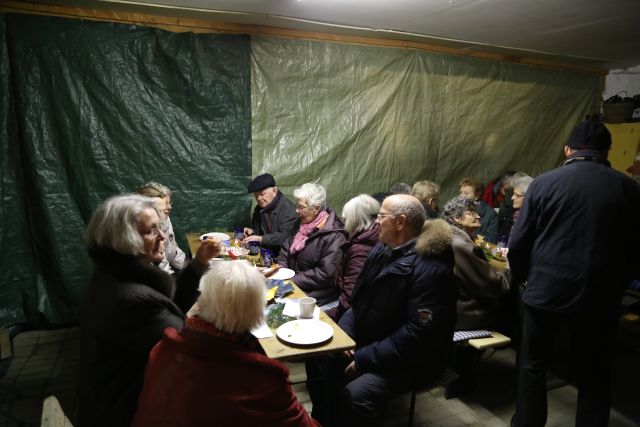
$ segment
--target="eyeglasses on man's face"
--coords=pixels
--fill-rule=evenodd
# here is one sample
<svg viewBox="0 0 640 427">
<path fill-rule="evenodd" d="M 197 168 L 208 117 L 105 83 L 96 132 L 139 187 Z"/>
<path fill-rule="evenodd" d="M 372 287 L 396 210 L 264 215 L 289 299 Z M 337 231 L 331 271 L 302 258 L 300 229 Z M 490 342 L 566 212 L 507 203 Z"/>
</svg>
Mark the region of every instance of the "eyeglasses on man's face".
<svg viewBox="0 0 640 427">
<path fill-rule="evenodd" d="M 512 198 L 520 198 L 525 196 L 525 194 L 521 194 L 517 193 L 514 192 L 512 196 Z"/>
<path fill-rule="evenodd" d="M 394 217 L 394 214 L 390 214 L 378 213 L 377 215 L 377 219 L 382 219 L 386 217 Z"/>
</svg>

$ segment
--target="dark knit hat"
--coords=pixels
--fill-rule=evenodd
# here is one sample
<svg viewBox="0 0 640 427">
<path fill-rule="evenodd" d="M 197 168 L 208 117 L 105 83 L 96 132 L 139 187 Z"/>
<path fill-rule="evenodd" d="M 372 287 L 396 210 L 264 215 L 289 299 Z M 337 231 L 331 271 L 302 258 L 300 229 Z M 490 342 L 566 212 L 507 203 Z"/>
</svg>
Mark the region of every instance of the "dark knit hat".
<svg viewBox="0 0 640 427">
<path fill-rule="evenodd" d="M 571 148 L 577 150 L 596 150 L 600 151 L 609 149 L 612 142 L 610 133 L 602 121 L 584 121 L 576 126 L 571 133 L 567 145 Z"/>
<path fill-rule="evenodd" d="M 247 185 L 247 189 L 249 193 L 258 192 L 270 187 L 275 187 L 276 183 L 274 178 L 270 173 L 266 173 L 256 177 Z"/>
</svg>

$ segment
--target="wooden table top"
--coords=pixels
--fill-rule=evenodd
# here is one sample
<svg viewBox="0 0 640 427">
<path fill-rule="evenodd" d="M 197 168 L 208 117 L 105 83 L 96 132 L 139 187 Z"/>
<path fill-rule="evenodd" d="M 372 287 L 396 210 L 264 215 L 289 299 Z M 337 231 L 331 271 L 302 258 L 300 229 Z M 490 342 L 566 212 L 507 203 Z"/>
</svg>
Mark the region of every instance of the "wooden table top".
<svg viewBox="0 0 640 427">
<path fill-rule="evenodd" d="M 332 327 L 333 331 L 333 337 L 324 344 L 311 346 L 301 347 L 296 346 L 283 342 L 277 338 L 274 328 L 272 329 L 273 337 L 258 339 L 268 357 L 280 360 L 299 359 L 348 350 L 355 348 L 355 342 L 324 312 L 321 309 L 319 319 Z M 187 240 L 193 258 L 201 243 L 199 239 L 200 234 L 196 233 L 186 233 Z M 292 299 L 298 299 L 307 295 L 293 283 L 294 291 L 285 298 Z"/>
<path fill-rule="evenodd" d="M 274 328 L 272 330 L 274 337 L 258 339 L 266 354 L 271 358 L 280 360 L 299 359 L 338 352 L 353 349 L 355 348 L 355 342 L 324 312 L 320 309 L 320 320 L 330 325 L 333 330 L 333 336 L 330 340 L 323 344 L 314 346 L 300 347 L 294 346 L 284 342 L 277 338 Z M 296 285 L 292 283 L 295 291 L 287 296 L 288 299 L 297 299 L 305 296 L 304 292 L 299 289 Z"/>
</svg>

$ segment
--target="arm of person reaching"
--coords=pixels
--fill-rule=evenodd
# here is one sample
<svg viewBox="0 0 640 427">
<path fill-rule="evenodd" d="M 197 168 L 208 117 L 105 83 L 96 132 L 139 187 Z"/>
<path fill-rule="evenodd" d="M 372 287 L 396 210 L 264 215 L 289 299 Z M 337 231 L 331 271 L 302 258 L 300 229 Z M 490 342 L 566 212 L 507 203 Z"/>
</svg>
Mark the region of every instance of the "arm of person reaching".
<svg viewBox="0 0 640 427">
<path fill-rule="evenodd" d="M 183 271 L 180 272 L 176 281 L 176 291 L 173 299 L 175 304 L 185 313 L 191 308 L 197 299 L 200 293 L 198 288 L 201 277 L 209 267 L 209 260 L 221 253 L 221 243 L 213 239 L 207 239 L 202 242 L 194 258 Z"/>
<path fill-rule="evenodd" d="M 295 210 L 295 208 L 292 204 L 291 206 L 282 204 L 278 219 L 278 224 L 274 224 L 274 231 L 270 233 L 267 233 L 262 236 L 262 244 L 268 246 L 281 246 L 294 229 L 298 220 Z"/>
<path fill-rule="evenodd" d="M 510 274 L 508 269 L 503 272 L 497 271 L 490 263 L 485 260 L 478 257 L 474 251 L 475 246 L 470 239 L 461 239 L 455 238 L 452 245 L 454 250 L 456 275 L 460 278 L 460 287 L 471 295 L 481 298 L 498 298 L 506 293 L 510 287 Z"/>
<path fill-rule="evenodd" d="M 333 285 L 334 278 L 343 256 L 343 248 L 346 242 L 346 238 L 342 232 L 333 232 L 322 237 L 323 240 L 316 266 L 307 270 L 296 272 L 295 276 L 291 279 L 300 289 L 306 292 L 314 290 L 326 288 Z"/>
<path fill-rule="evenodd" d="M 428 352 L 437 351 L 434 347 L 451 342 L 455 315 L 455 303 L 457 290 L 452 272 L 444 266 L 431 266 L 416 279 L 410 291 L 405 307 L 406 322 L 389 336 L 381 340 L 359 348 L 355 352 L 354 358 L 358 372 L 385 371 L 393 371 L 409 364 L 416 364 L 428 360 Z"/>
</svg>

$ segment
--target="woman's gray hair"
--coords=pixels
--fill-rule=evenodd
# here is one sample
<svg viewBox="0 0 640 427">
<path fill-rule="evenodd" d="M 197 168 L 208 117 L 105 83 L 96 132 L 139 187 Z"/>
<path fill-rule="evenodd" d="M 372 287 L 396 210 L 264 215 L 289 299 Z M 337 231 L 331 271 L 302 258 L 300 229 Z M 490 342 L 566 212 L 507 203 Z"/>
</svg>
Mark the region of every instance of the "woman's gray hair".
<svg viewBox="0 0 640 427">
<path fill-rule="evenodd" d="M 242 333 L 250 330 L 260 325 L 264 317 L 264 309 L 266 302 L 266 279 L 257 269 L 244 260 L 234 260 L 232 261 L 217 261 L 203 277 L 200 282 L 200 295 L 197 301 L 199 307 L 198 316 L 204 320 L 212 324 L 221 331 L 228 333 Z"/>
<path fill-rule="evenodd" d="M 512 179 L 512 186 L 514 190 L 516 189 L 520 189 L 525 194 L 528 188 L 528 187 L 533 180 L 533 178 L 525 174 L 522 174 Z"/>
<path fill-rule="evenodd" d="M 415 182 L 412 188 L 412 195 L 420 200 L 423 204 L 427 204 L 431 198 L 437 197 L 439 192 L 439 186 L 435 183 L 431 181 L 425 180 Z"/>
<path fill-rule="evenodd" d="M 344 227 L 350 237 L 370 227 L 370 226 L 375 220 L 380 207 L 380 203 L 372 197 L 366 194 L 360 194 L 347 202 L 344 206 L 342 212 L 342 216 L 344 219 Z"/>
<path fill-rule="evenodd" d="M 163 198 L 168 196 L 169 197 L 171 196 L 171 192 L 169 188 L 161 184 L 154 181 L 150 181 L 142 186 L 135 190 L 136 193 L 142 195 L 149 197 Z"/>
<path fill-rule="evenodd" d="M 161 213 L 157 210 L 155 199 L 135 194 L 125 194 L 111 197 L 105 201 L 94 211 L 85 231 L 84 238 L 87 247 L 103 247 L 110 248 L 120 253 L 136 256 L 144 252 L 142 236 L 138 230 L 138 222 L 140 214 L 145 210 L 152 209 L 162 218 Z"/>
<path fill-rule="evenodd" d="M 463 196 L 459 195 L 451 199 L 444 205 L 441 218 L 451 225 L 461 228 L 456 220 L 462 218 L 465 213 L 470 211 L 477 212 L 477 206 L 475 201 L 470 200 Z"/>
<path fill-rule="evenodd" d="M 325 188 L 321 185 L 316 183 L 305 183 L 300 187 L 296 188 L 293 193 L 295 198 L 305 200 L 310 207 L 318 207 L 322 210 L 326 209 L 326 192 Z"/>
</svg>

